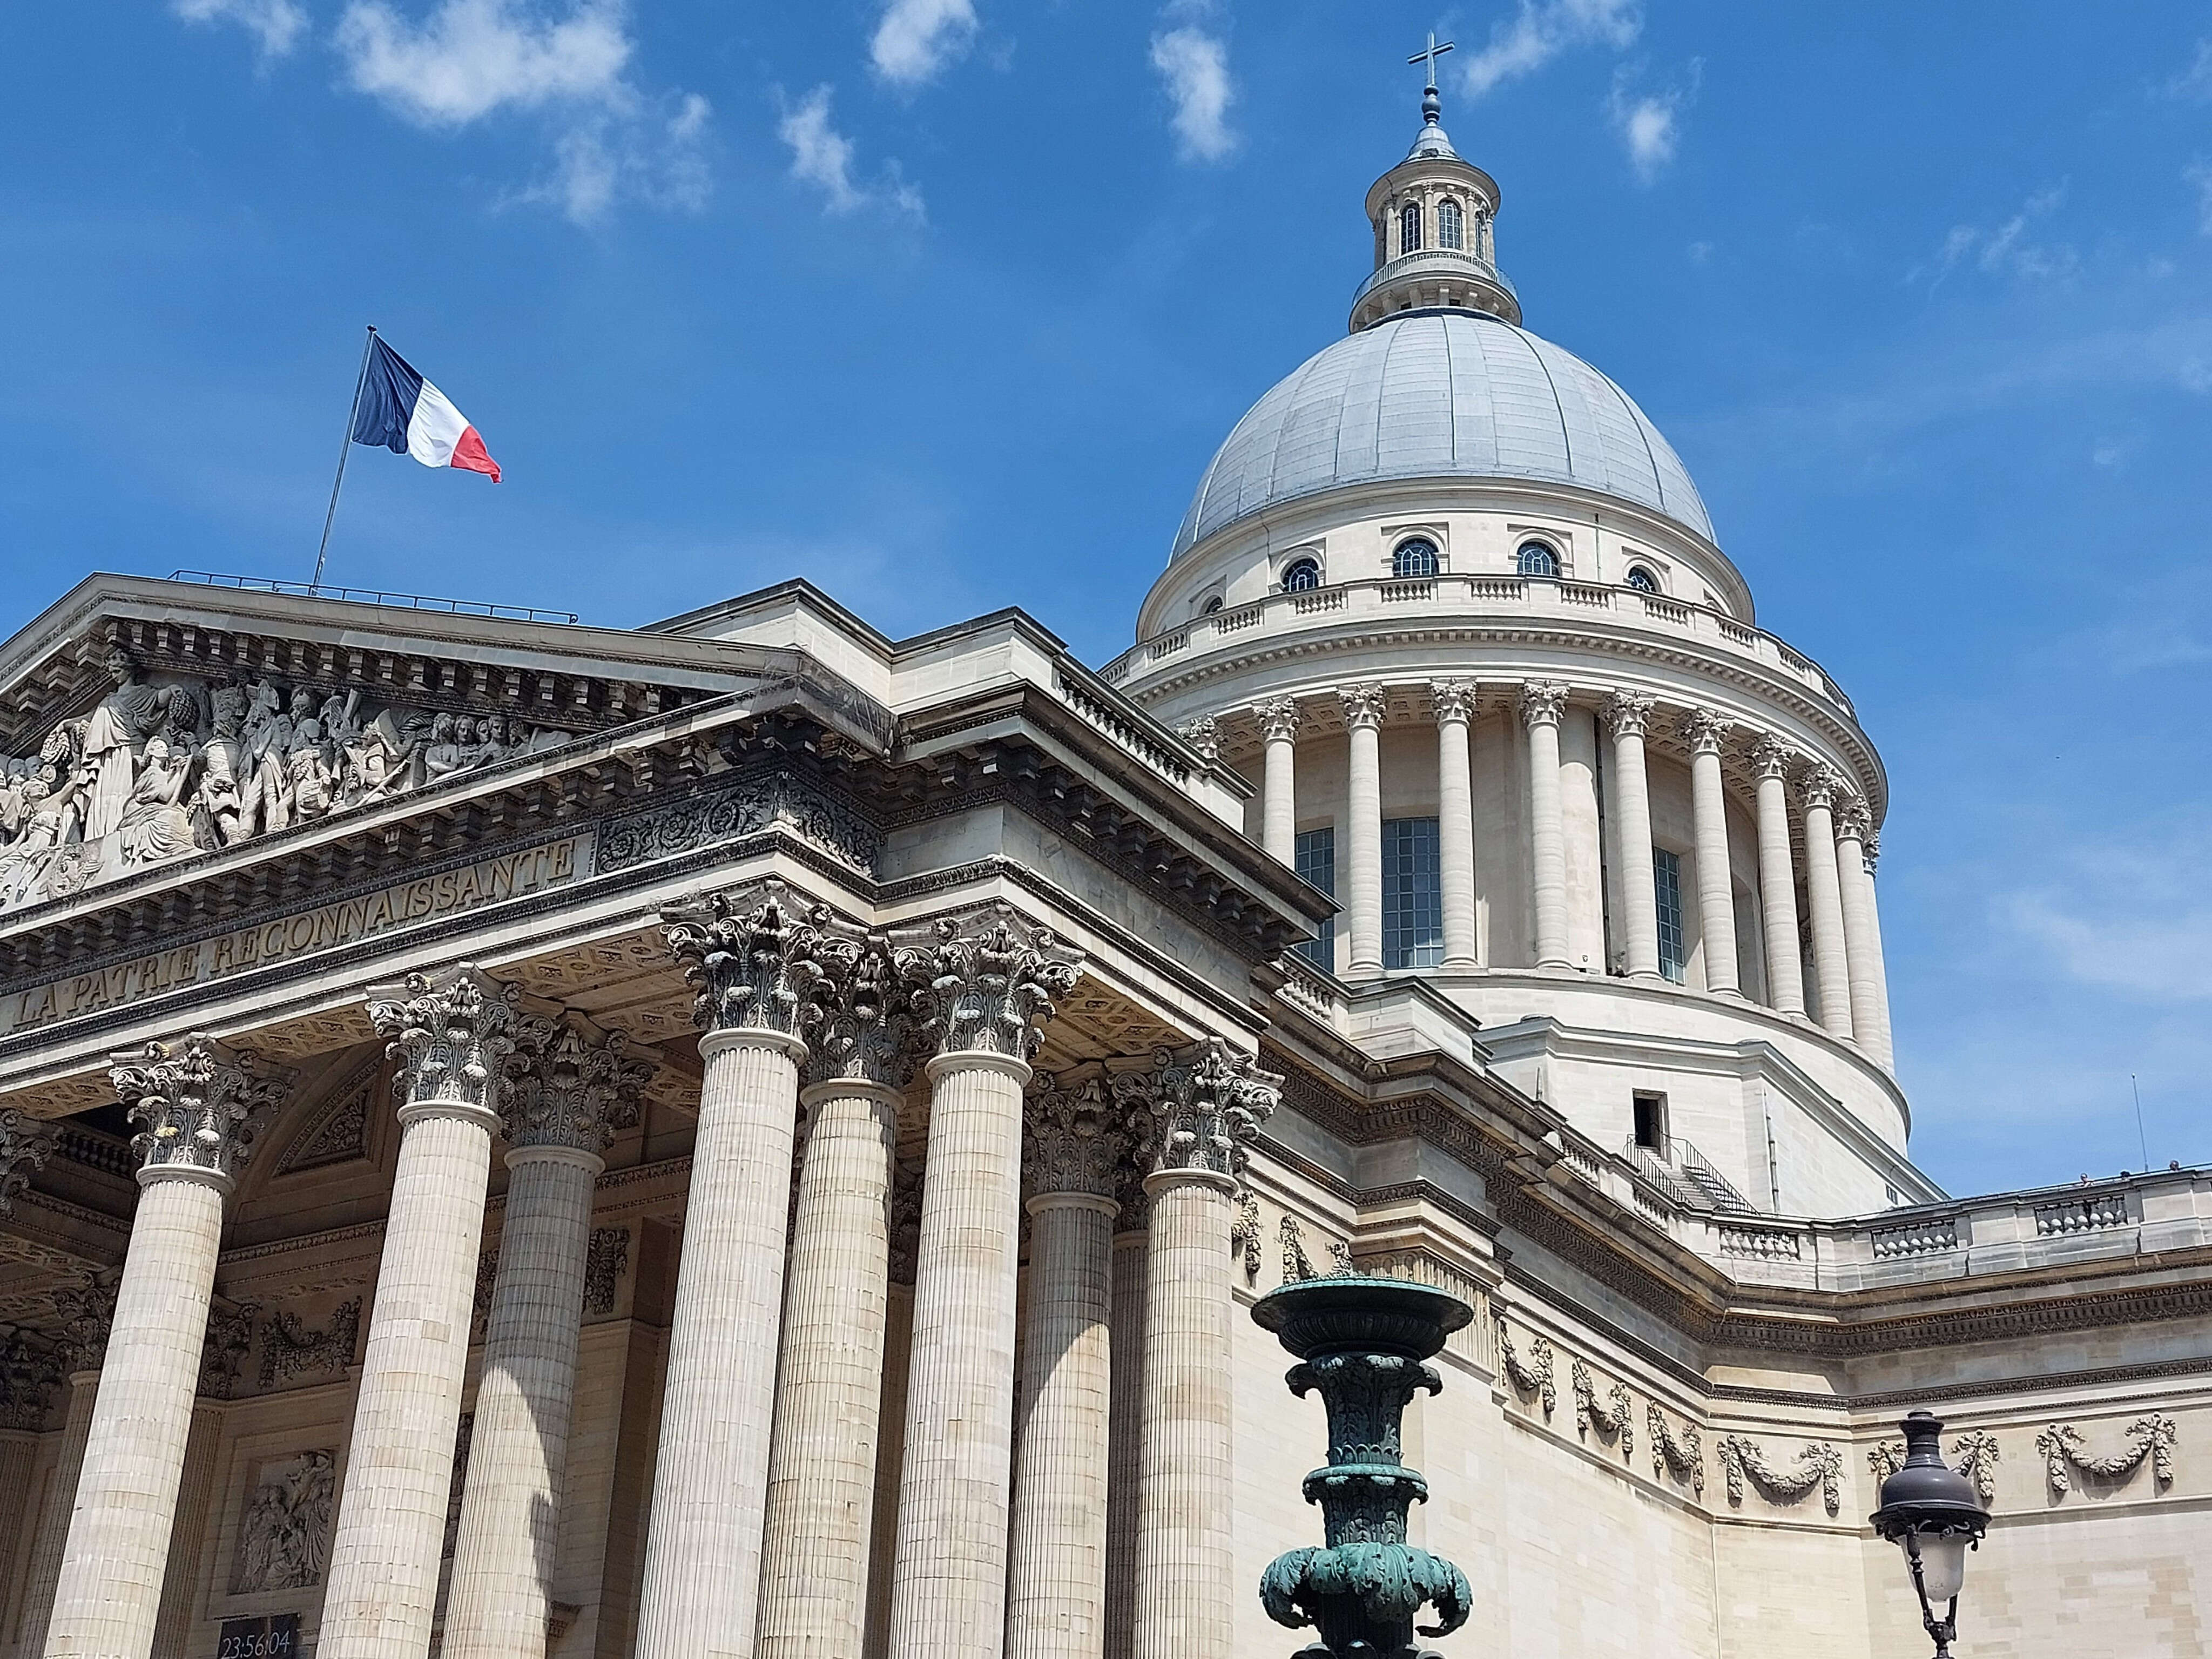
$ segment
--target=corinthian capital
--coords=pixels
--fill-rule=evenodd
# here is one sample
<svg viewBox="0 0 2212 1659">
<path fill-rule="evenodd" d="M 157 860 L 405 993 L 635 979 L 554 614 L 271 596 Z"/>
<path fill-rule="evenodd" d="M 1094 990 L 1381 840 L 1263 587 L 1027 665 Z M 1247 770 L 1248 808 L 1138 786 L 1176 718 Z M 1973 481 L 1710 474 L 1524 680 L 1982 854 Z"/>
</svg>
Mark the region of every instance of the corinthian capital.
<svg viewBox="0 0 2212 1659">
<path fill-rule="evenodd" d="M 557 1146 L 599 1157 L 618 1132 L 638 1123 L 643 1092 L 656 1069 L 650 1061 L 630 1056 L 624 1032 L 601 1033 L 568 1015 L 555 1019 L 524 1020 L 506 1094 L 504 1119 L 507 1139 L 514 1147 Z"/>
<path fill-rule="evenodd" d="M 1785 780 L 1796 761 L 1796 754 L 1788 745 L 1771 735 L 1760 737 L 1753 751 L 1753 763 L 1755 775 L 1759 779 Z"/>
<path fill-rule="evenodd" d="M 1430 688 L 1438 724 L 1470 721 L 1474 716 L 1479 686 L 1475 680 L 1465 678 L 1449 678 L 1432 681 Z"/>
<path fill-rule="evenodd" d="M 902 974 L 915 976 L 921 986 L 915 1004 L 925 1034 L 939 1054 L 986 1053 L 1027 1061 L 1042 1042 L 1041 1028 L 1056 1012 L 1054 1000 L 1072 990 L 1083 969 L 1083 954 L 1063 943 L 1048 928 L 1030 922 L 1003 903 L 964 918 L 942 918 L 932 926 L 927 941 L 902 948 L 896 957 Z"/>
<path fill-rule="evenodd" d="M 1176 727 L 1177 734 L 1208 763 L 1218 761 L 1220 741 L 1218 721 L 1212 716 L 1199 716 Z"/>
<path fill-rule="evenodd" d="M 1028 1098 L 1023 1151 L 1024 1184 L 1032 1195 L 1073 1193 L 1112 1199 L 1117 1195 L 1141 1115 L 1115 1088 L 1116 1079 L 1094 1077 L 1072 1087 L 1048 1073 Z"/>
<path fill-rule="evenodd" d="M 27 1188 L 32 1172 L 42 1167 L 51 1153 L 55 1132 L 46 1124 L 26 1116 L 18 1108 L 0 1106 L 0 1216 L 9 1212 L 13 1197 Z"/>
<path fill-rule="evenodd" d="M 1547 681 L 1531 681 L 1523 685 L 1520 693 L 1519 711 L 1525 726 L 1532 729 L 1542 726 L 1558 726 L 1562 718 L 1571 689 L 1564 683 Z"/>
<path fill-rule="evenodd" d="M 1335 694 L 1347 729 L 1378 729 L 1383 724 L 1387 713 L 1387 689 L 1379 684 L 1364 683 L 1338 688 Z"/>
<path fill-rule="evenodd" d="M 1260 725 L 1265 741 L 1294 741 L 1301 719 L 1298 702 L 1293 696 L 1259 700 L 1253 707 L 1253 714 Z"/>
<path fill-rule="evenodd" d="M 823 1013 L 810 1070 L 814 1081 L 840 1079 L 869 1083 L 895 1089 L 903 1087 L 912 1075 L 921 1035 L 914 1002 L 921 982 L 915 974 L 902 970 L 896 949 L 884 933 L 835 928 L 823 939 L 819 957 L 823 975 L 817 994 Z"/>
<path fill-rule="evenodd" d="M 131 1144 L 142 1158 L 141 1180 L 163 1176 L 198 1176 L 226 1188 L 250 1155 L 255 1138 L 281 1103 L 289 1076 L 264 1075 L 256 1069 L 252 1055 L 233 1050 L 202 1033 L 193 1033 L 175 1042 L 156 1042 L 112 1055 L 110 1078 L 131 1121 L 140 1127 Z"/>
<path fill-rule="evenodd" d="M 1863 797 L 1854 792 L 1846 791 L 1837 797 L 1834 808 L 1835 829 L 1838 838 L 1856 841 L 1863 847 L 1871 832 L 1871 815 L 1869 805 Z"/>
<path fill-rule="evenodd" d="M 1680 726 L 1681 734 L 1694 755 L 1718 755 L 1735 729 L 1734 723 L 1710 710 L 1692 709 L 1683 717 Z"/>
<path fill-rule="evenodd" d="M 782 883 L 772 879 L 738 893 L 720 892 L 663 912 L 668 947 L 684 963 L 686 978 L 695 988 L 694 1022 L 703 1030 L 760 1030 L 803 1040 L 820 1018 L 816 996 L 823 975 L 820 931 Z"/>
<path fill-rule="evenodd" d="M 1602 704 L 1601 716 L 1607 730 L 1617 736 L 1643 737 L 1645 733 L 1656 700 L 1650 694 L 1626 690 L 1611 692 Z"/>
<path fill-rule="evenodd" d="M 1207 1038 L 1180 1054 L 1160 1054 L 1151 1077 L 1153 1146 L 1158 1169 L 1197 1170 L 1234 1177 L 1244 1164 L 1249 1140 L 1279 1103 L 1282 1077 L 1259 1069 L 1253 1057 L 1236 1050 L 1220 1038 Z"/>
<path fill-rule="evenodd" d="M 65 1371 L 99 1370 L 102 1366 L 119 1291 L 121 1273 L 118 1268 L 87 1269 L 77 1282 L 53 1288 L 48 1294 L 60 1324 L 55 1338 Z"/>
<path fill-rule="evenodd" d="M 1807 808 L 1830 808 L 1845 793 L 1845 781 L 1838 772 L 1825 763 L 1814 763 L 1807 764 L 1797 779 L 1798 790 Z"/>
<path fill-rule="evenodd" d="M 387 1038 L 387 1053 L 401 1063 L 393 1086 L 401 1101 L 402 1121 L 415 1115 L 495 1115 L 502 1107 L 515 1041 L 517 987 L 496 981 L 465 963 L 432 974 L 411 973 L 403 984 L 372 991 L 368 1013 L 378 1031 Z"/>
</svg>

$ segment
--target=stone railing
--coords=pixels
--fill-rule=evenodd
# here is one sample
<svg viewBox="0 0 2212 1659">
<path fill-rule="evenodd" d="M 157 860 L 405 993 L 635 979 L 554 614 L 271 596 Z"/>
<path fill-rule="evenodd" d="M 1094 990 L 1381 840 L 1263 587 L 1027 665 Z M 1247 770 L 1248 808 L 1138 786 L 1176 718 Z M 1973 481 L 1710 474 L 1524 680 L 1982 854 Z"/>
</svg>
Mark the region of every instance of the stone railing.
<svg viewBox="0 0 2212 1659">
<path fill-rule="evenodd" d="M 1486 612 L 1534 618 L 1554 615 L 1568 626 L 1599 619 L 1700 647 L 1725 657 L 1754 660 L 1784 678 L 1796 681 L 1851 719 L 1856 717 L 1850 700 L 1815 662 L 1772 635 L 1710 609 L 1632 588 L 1554 579 L 1498 575 L 1443 574 L 1433 578 L 1367 580 L 1294 592 L 1280 592 L 1188 622 L 1141 642 L 1099 670 L 1099 678 L 1116 687 L 1179 660 L 1221 647 L 1222 641 L 1251 631 L 1292 631 L 1367 618 L 1404 622 L 1409 614 Z"/>
</svg>

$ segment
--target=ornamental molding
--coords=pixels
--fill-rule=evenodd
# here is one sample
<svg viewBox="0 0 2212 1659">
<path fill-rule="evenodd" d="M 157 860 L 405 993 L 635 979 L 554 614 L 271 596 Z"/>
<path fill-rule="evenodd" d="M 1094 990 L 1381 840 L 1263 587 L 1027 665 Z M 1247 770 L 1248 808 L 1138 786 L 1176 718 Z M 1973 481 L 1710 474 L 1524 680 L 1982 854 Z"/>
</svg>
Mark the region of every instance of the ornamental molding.
<svg viewBox="0 0 2212 1659">
<path fill-rule="evenodd" d="M 1256 1194 L 1248 1187 L 1240 1191 L 1235 1219 L 1231 1229 L 1230 1243 L 1249 1285 L 1255 1284 L 1261 1267 L 1261 1239 L 1265 1229 Z"/>
<path fill-rule="evenodd" d="M 2000 1449 L 1995 1436 L 1985 1431 L 1974 1431 L 1965 1434 L 1954 1443 L 1951 1455 L 1960 1460 L 1953 1466 L 1957 1473 L 1970 1482 L 1985 1507 L 1995 1498 L 1995 1466 L 2001 1459 Z M 1871 1474 L 1877 1483 L 1899 1472 L 1905 1464 L 1906 1445 L 1902 1439 L 1891 1439 L 1869 1449 L 1867 1456 Z"/>
<path fill-rule="evenodd" d="M 1149 1079 L 1152 1118 L 1149 1145 L 1156 1170 L 1193 1170 L 1241 1179 L 1254 1135 L 1279 1103 L 1283 1076 L 1261 1069 L 1253 1055 L 1234 1048 L 1220 1037 L 1208 1037 L 1180 1052 L 1158 1051 Z"/>
<path fill-rule="evenodd" d="M 1221 733 L 1218 720 L 1213 716 L 1198 716 L 1175 727 L 1177 735 L 1207 763 L 1214 763 L 1219 760 L 1221 750 Z"/>
<path fill-rule="evenodd" d="M 1583 1360 L 1577 1357 L 1570 1366 L 1571 1389 L 1574 1401 L 1578 1436 L 1586 1438 L 1594 1425 L 1602 1437 L 1615 1441 L 1625 1460 L 1633 1457 L 1634 1445 L 1631 1400 L 1625 1381 L 1616 1378 L 1603 1398 L 1597 1394 L 1591 1371 Z"/>
<path fill-rule="evenodd" d="M 1778 738 L 1768 734 L 1758 739 L 1752 750 L 1752 763 L 1754 777 L 1759 781 L 1773 780 L 1786 781 L 1790 774 L 1802 763 L 1803 758 L 1799 752 Z"/>
<path fill-rule="evenodd" d="M 1300 704 L 1295 697 L 1285 696 L 1259 701 L 1253 705 L 1252 713 L 1266 742 L 1294 741 L 1301 721 Z"/>
<path fill-rule="evenodd" d="M 76 1281 L 54 1287 L 48 1294 L 59 1325 L 56 1338 L 66 1372 L 100 1370 L 103 1364 L 120 1285 L 120 1267 L 87 1269 Z"/>
<path fill-rule="evenodd" d="M 1353 1261 L 1348 1242 L 1333 1239 L 1328 1242 L 1328 1267 L 1317 1267 L 1308 1253 L 1302 1227 L 1293 1214 L 1285 1212 L 1279 1228 L 1279 1240 L 1281 1249 L 1282 1283 L 1296 1283 L 1319 1278 L 1349 1276 L 1359 1271 Z M 1382 1263 L 1372 1264 L 1379 1273 Z"/>
<path fill-rule="evenodd" d="M 1055 1016 L 1057 1000 L 1072 992 L 1083 970 L 1085 957 L 1048 929 L 1000 901 L 963 915 L 938 918 L 926 931 L 902 934 L 896 958 L 901 974 L 917 982 L 914 1006 L 922 1036 L 939 1055 L 988 1054 L 1027 1062 L 1042 1045 L 1042 1027 Z"/>
<path fill-rule="evenodd" d="M 915 1007 L 920 980 L 887 934 L 825 918 L 817 957 L 821 975 L 813 995 L 822 1016 L 811 1036 L 808 1077 L 817 1084 L 842 1079 L 899 1091 L 910 1081 L 921 1049 L 921 1018 Z"/>
<path fill-rule="evenodd" d="M 131 1121 L 139 1127 L 131 1144 L 144 1170 L 201 1170 L 228 1183 L 249 1159 L 260 1133 L 280 1108 L 295 1073 L 264 1071 L 249 1051 L 233 1049 L 197 1031 L 176 1042 L 151 1042 L 142 1049 L 113 1054 L 109 1076 Z"/>
<path fill-rule="evenodd" d="M 58 1132 L 50 1126 L 11 1106 L 0 1106 L 0 1216 L 10 1212 L 14 1196 L 27 1189 L 33 1173 L 43 1167 L 57 1146 Z"/>
<path fill-rule="evenodd" d="M 1848 785 L 1841 774 L 1824 762 L 1807 762 L 1798 772 L 1797 788 L 1804 808 L 1808 811 L 1832 809 L 1837 801 L 1847 793 Z"/>
<path fill-rule="evenodd" d="M 1542 726 L 1559 726 L 1572 689 L 1564 682 L 1536 680 L 1528 682 L 1521 688 L 1517 708 L 1523 724 L 1531 730 Z"/>
<path fill-rule="evenodd" d="M 214 1297 L 202 1346 L 198 1394 L 214 1399 L 231 1399 L 239 1383 L 241 1367 L 251 1351 L 260 1310 L 258 1304 L 250 1300 L 234 1303 L 218 1296 Z"/>
<path fill-rule="evenodd" d="M 911 1287 L 915 1283 L 925 1178 L 925 1160 L 919 1157 L 896 1161 L 890 1185 L 888 1234 L 889 1276 L 891 1282 Z"/>
<path fill-rule="evenodd" d="M 1334 694 L 1346 730 L 1358 729 L 1379 730 L 1388 717 L 1388 689 L 1379 683 L 1361 683 L 1338 687 Z"/>
<path fill-rule="evenodd" d="M 2121 1481 L 2148 1460 L 2153 1469 L 2154 1489 L 2162 1492 L 2174 1480 L 2178 1426 L 2172 1417 L 2154 1412 L 2129 1424 L 2124 1432 L 2126 1443 L 2118 1453 L 2094 1456 L 2087 1452 L 2086 1438 L 2075 1425 L 2054 1423 L 2037 1437 L 2036 1446 L 2044 1457 L 2047 1483 L 2054 1498 L 2064 1497 L 2072 1488 L 2071 1469 L 2106 1480 Z"/>
<path fill-rule="evenodd" d="M 1430 689 L 1437 721 L 1440 724 L 1472 722 L 1476 714 L 1480 687 L 1478 682 L 1471 678 L 1443 678 L 1431 681 Z"/>
<path fill-rule="evenodd" d="M 1721 1437 L 1717 1447 L 1725 1472 L 1729 1502 L 1735 1506 L 1742 1503 L 1747 1477 L 1771 1501 L 1778 1504 L 1796 1502 L 1818 1487 L 1827 1515 L 1834 1518 L 1840 1511 L 1840 1479 L 1843 1463 L 1842 1453 L 1831 1442 L 1807 1441 L 1796 1466 L 1780 1470 L 1769 1464 L 1757 1443 L 1748 1437 L 1731 1435 Z"/>
<path fill-rule="evenodd" d="M 628 1034 L 588 1028 L 572 1014 L 555 1018 L 526 1017 L 519 1022 L 515 1051 L 507 1062 L 508 1079 L 501 1103 L 504 1133 L 512 1147 L 552 1146 L 600 1157 L 617 1134 L 639 1123 L 644 1092 L 658 1068 L 652 1061 L 630 1055 Z"/>
<path fill-rule="evenodd" d="M 447 1108 L 498 1113 L 505 1104 L 516 1036 L 519 987 L 492 980 L 465 962 L 430 973 L 412 973 L 399 985 L 377 988 L 370 992 L 368 1011 L 371 1023 L 387 1041 L 386 1054 L 398 1063 L 393 1085 L 404 1114 Z"/>
<path fill-rule="evenodd" d="M 854 805 L 805 782 L 787 769 L 741 776 L 672 803 L 611 818 L 599 829 L 596 868 L 605 874 L 696 852 L 781 829 L 854 873 L 873 875 L 880 849 L 881 832 L 871 817 Z"/>
<path fill-rule="evenodd" d="M 820 907 L 804 906 L 782 881 L 772 879 L 733 892 L 718 891 L 663 911 L 667 944 L 695 990 L 694 1021 L 703 1030 L 759 1030 L 800 1039 L 820 1023 L 822 1012 L 815 998 L 825 974 L 820 957 L 822 935 L 814 918 Z"/>
<path fill-rule="evenodd" d="M 365 1160 L 369 1156 L 368 1113 L 384 1057 L 380 1053 L 357 1065 L 345 1074 L 328 1100 L 305 1129 L 293 1138 L 274 1171 L 278 1176 L 299 1173 L 337 1164 Z"/>
<path fill-rule="evenodd" d="M 1838 798 L 1834 809 L 1834 833 L 1838 842 L 1852 841 L 1861 844 L 1863 861 L 1864 845 L 1871 833 L 1871 813 L 1868 802 L 1862 795 L 1846 791 Z"/>
<path fill-rule="evenodd" d="M 1041 1073 L 1025 1103 L 1022 1156 L 1024 1189 L 1031 1194 L 1077 1194 L 1114 1199 L 1126 1181 L 1129 1158 L 1152 1121 L 1148 1091 L 1136 1073 L 1091 1077 L 1073 1084 L 1051 1073 Z"/>
<path fill-rule="evenodd" d="M 342 1373 L 355 1362 L 358 1342 L 362 1302 L 358 1296 L 337 1305 L 321 1331 L 310 1329 L 297 1314 L 282 1309 L 273 1313 L 263 1331 L 259 1383 L 264 1390 L 274 1389 L 301 1377 L 312 1376 L 322 1381 Z"/>
<path fill-rule="evenodd" d="M 1688 744 L 1693 755 L 1721 755 L 1736 729 L 1735 723 L 1712 711 L 1702 708 L 1692 708 L 1685 714 L 1680 724 L 1680 735 Z"/>
<path fill-rule="evenodd" d="M 1502 1370 L 1514 1388 L 1522 1396 L 1539 1398 L 1545 1417 L 1549 1418 L 1556 1409 L 1557 1394 L 1554 1371 L 1554 1351 L 1550 1341 L 1539 1334 L 1533 1337 L 1530 1362 L 1524 1364 L 1515 1348 L 1505 1315 L 1499 1311 L 1494 1315 L 1498 1350 Z"/>
<path fill-rule="evenodd" d="M 1669 1476 L 1691 1486 L 1695 1496 L 1702 1499 L 1706 1480 L 1704 1451 L 1700 1433 L 1696 1425 L 1686 1421 L 1679 1437 L 1669 1430 L 1664 1414 L 1656 1402 L 1647 1401 L 1646 1425 L 1651 1449 L 1654 1480 L 1662 1482 Z"/>
<path fill-rule="evenodd" d="M 1608 693 L 1601 707 L 1601 717 L 1607 731 L 1615 737 L 1645 737 L 1650 719 L 1656 704 L 1656 698 L 1649 693 L 1623 690 Z"/>
<path fill-rule="evenodd" d="M 629 1269 L 632 1235 L 627 1225 L 595 1228 L 589 1236 L 584 1279 L 584 1310 L 586 1315 L 603 1317 L 611 1315 L 617 1306 L 621 1284 Z"/>
<path fill-rule="evenodd" d="M 36 1431 L 44 1429 L 55 1395 L 70 1367 L 60 1346 L 36 1337 L 19 1327 L 0 1332 L 0 1427 Z M 11 1495 L 20 1501 L 21 1494 Z"/>
</svg>

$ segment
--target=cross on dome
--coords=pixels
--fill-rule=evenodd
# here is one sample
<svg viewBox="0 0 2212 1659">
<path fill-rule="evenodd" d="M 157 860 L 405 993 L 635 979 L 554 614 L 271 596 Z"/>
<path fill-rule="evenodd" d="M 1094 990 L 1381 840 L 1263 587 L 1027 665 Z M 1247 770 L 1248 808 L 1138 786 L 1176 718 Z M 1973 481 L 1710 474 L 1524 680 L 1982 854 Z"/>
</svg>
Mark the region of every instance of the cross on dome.
<svg viewBox="0 0 2212 1659">
<path fill-rule="evenodd" d="M 1424 124 L 1437 125 L 1440 118 L 1440 105 L 1435 59 L 1443 53 L 1455 49 L 1455 43 L 1451 41 L 1438 43 L 1432 29 L 1428 33 L 1426 48 L 1407 58 L 1408 65 L 1426 63 L 1427 68 L 1423 104 Z"/>
</svg>

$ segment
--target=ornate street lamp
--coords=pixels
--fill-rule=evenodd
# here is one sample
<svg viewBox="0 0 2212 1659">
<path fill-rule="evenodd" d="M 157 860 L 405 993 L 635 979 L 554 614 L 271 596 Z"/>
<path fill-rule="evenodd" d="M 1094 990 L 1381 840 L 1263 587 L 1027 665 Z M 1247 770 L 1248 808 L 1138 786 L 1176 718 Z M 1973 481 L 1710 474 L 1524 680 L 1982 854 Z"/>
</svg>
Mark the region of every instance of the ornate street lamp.
<svg viewBox="0 0 2212 1659">
<path fill-rule="evenodd" d="M 1405 1543 L 1408 1505 L 1428 1496 L 1426 1480 L 1401 1461 L 1402 1414 L 1417 1391 L 1440 1392 L 1442 1379 L 1427 1360 L 1473 1318 L 1468 1304 L 1443 1291 L 1409 1280 L 1335 1274 L 1284 1284 L 1254 1304 L 1252 1317 L 1301 1360 L 1285 1376 L 1294 1395 L 1319 1391 L 1328 1409 L 1328 1464 L 1307 1475 L 1303 1490 L 1323 1511 L 1327 1544 L 1283 1554 L 1262 1575 L 1261 1597 L 1268 1616 L 1285 1626 L 1316 1626 L 1322 1641 L 1302 1650 L 1297 1659 L 1433 1659 L 1414 1644 L 1414 1619 L 1424 1603 L 1434 1602 L 1440 1618 L 1419 1634 L 1444 1635 L 1464 1624 L 1471 1610 L 1471 1587 L 1456 1565 Z"/>
<path fill-rule="evenodd" d="M 1922 1608 L 1924 1627 L 1936 1644 L 1935 1659 L 1950 1659 L 1950 1644 L 1956 1638 L 1957 1602 L 1964 1578 L 1967 1549 L 1977 1547 L 1990 1520 L 1967 1480 L 1944 1462 L 1939 1444 L 1943 1424 L 1926 1410 L 1914 1410 L 1901 1422 L 1907 1450 L 1904 1464 L 1881 1483 L 1881 1506 L 1869 1519 L 1878 1534 L 1901 1547 Z"/>
</svg>

